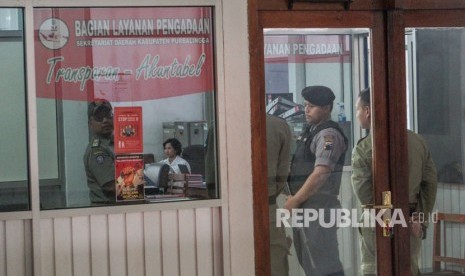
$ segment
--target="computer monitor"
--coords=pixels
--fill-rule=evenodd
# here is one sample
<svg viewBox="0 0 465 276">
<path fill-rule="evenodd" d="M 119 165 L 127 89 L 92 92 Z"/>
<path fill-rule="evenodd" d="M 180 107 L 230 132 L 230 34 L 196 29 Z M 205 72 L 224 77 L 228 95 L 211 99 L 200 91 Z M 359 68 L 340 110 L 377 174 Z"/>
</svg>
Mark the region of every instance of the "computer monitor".
<svg viewBox="0 0 465 276">
<path fill-rule="evenodd" d="M 163 187 L 167 187 L 168 185 L 168 180 L 169 182 L 168 176 L 170 169 L 169 165 L 162 163 L 153 163 L 151 164 L 145 168 L 144 172 L 144 176 L 146 177 L 148 181 L 147 186 Z"/>
</svg>

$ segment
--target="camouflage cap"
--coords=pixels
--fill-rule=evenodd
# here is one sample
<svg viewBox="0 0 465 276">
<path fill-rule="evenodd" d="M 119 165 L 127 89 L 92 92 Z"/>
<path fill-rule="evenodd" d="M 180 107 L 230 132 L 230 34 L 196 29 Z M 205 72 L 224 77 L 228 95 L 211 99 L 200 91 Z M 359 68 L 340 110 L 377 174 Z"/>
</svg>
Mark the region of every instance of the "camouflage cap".
<svg viewBox="0 0 465 276">
<path fill-rule="evenodd" d="M 110 112 L 112 111 L 112 106 L 110 102 L 108 100 L 104 99 L 94 99 L 94 101 L 90 102 L 88 106 L 88 118 L 95 115 L 97 110 L 104 110 Z"/>
</svg>

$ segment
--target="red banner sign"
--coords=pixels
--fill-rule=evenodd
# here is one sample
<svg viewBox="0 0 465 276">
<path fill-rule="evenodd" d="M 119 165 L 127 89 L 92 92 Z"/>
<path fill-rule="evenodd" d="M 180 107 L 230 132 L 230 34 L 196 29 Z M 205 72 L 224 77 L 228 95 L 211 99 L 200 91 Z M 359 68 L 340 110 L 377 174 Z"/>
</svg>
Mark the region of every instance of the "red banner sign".
<svg viewBox="0 0 465 276">
<path fill-rule="evenodd" d="M 211 8 L 196 7 L 128 8 L 42 8 L 34 9 L 36 76 L 37 97 L 45 98 L 58 98 L 70 100 L 91 100 L 95 98 L 105 98 L 112 102 L 148 100 L 196 93 L 213 91 L 213 21 Z"/>
<path fill-rule="evenodd" d="M 265 35 L 264 40 L 264 48 L 265 62 L 273 62 L 286 60 L 290 62 L 303 63 L 316 62 L 320 63 L 325 62 L 350 62 L 351 46 L 350 40 L 352 36 L 348 35 L 335 35 L 331 34 L 319 35 L 303 35 Z"/>
</svg>

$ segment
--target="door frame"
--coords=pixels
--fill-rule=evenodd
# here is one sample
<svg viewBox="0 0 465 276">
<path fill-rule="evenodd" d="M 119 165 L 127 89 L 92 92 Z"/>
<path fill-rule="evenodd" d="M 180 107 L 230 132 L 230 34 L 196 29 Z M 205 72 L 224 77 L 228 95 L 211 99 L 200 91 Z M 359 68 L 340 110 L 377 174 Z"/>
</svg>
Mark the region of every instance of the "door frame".
<svg viewBox="0 0 465 276">
<path fill-rule="evenodd" d="M 385 162 L 379 162 L 375 160 L 389 160 L 389 129 L 388 118 L 383 114 L 389 114 L 388 108 L 389 98 L 387 97 L 388 85 L 386 78 L 389 63 L 386 59 L 385 13 L 378 11 L 282 11 L 278 13 L 273 11 L 261 11 L 258 15 L 258 26 L 257 34 L 250 37 L 257 38 L 252 44 L 256 46 L 254 52 L 254 57 L 263 57 L 263 28 L 370 28 L 372 35 L 372 89 L 374 94 L 372 102 L 374 116 L 373 117 L 374 156 L 375 164 L 374 174 L 376 202 L 381 202 L 381 195 L 382 191 L 390 190 L 390 169 Z M 256 275 L 269 275 L 269 256 L 268 217 L 260 214 L 267 213 L 268 194 L 263 192 L 267 179 L 266 164 L 258 160 L 266 160 L 266 151 L 263 145 L 266 145 L 265 128 L 264 75 L 264 60 L 252 59 L 254 64 L 252 72 L 252 86 L 251 90 L 252 104 L 252 137 L 259 138 L 252 141 L 252 148 L 261 149 L 253 152 L 254 204 L 254 211 L 255 233 L 261 233 L 255 236 Z M 378 265 L 378 269 L 392 276 L 392 259 L 391 254 L 393 246 L 390 239 L 380 237 L 377 240 L 378 256 L 383 256 L 383 260 Z M 408 259 L 407 250 L 399 252 L 401 259 Z"/>
<path fill-rule="evenodd" d="M 270 263 L 268 217 L 268 207 L 267 181 L 266 155 L 265 96 L 263 38 L 263 28 L 370 28 L 372 32 L 372 57 L 373 159 L 373 175 L 375 199 L 375 204 L 381 204 L 382 191 L 392 191 L 392 202 L 395 208 L 401 208 L 404 214 L 408 214 L 408 173 L 407 146 L 406 97 L 405 93 L 406 85 L 404 34 L 406 27 L 444 27 L 465 26 L 465 3 L 461 0 L 406 0 L 370 1 L 364 0 L 356 1 L 346 10 L 339 4 L 296 3 L 292 11 L 287 10 L 286 1 L 270 0 L 249 0 L 249 47 L 251 90 L 251 113 L 252 153 L 252 164 L 254 216 L 255 266 L 256 275 L 270 275 Z M 381 231 L 377 231 L 378 275 L 410 275 L 409 228 L 394 227 L 394 239 L 382 238 Z"/>
</svg>

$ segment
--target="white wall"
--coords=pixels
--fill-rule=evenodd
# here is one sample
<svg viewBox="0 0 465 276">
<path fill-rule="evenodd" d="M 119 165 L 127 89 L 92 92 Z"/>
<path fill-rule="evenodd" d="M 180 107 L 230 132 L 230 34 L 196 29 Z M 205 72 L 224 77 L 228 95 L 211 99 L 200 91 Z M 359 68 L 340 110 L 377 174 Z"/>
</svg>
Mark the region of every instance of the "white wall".
<svg viewBox="0 0 465 276">
<path fill-rule="evenodd" d="M 229 259 L 230 263 L 230 275 L 255 275 L 254 259 L 253 218 L 253 213 L 251 145 L 251 129 L 249 61 L 247 18 L 247 0 L 237 0 L 233 1 L 223 1 L 223 26 L 224 68 L 219 69 L 224 71 L 224 83 L 220 82 L 219 85 L 224 85 L 225 93 L 219 100 L 224 106 L 224 110 L 220 108 L 219 112 L 220 118 L 220 159 L 227 158 L 228 170 L 224 171 L 223 163 L 221 163 L 221 173 L 227 173 L 227 187 L 224 180 L 221 184 L 223 200 L 228 203 L 228 216 L 226 217 L 228 228 L 223 230 L 230 235 L 228 242 L 230 255 Z"/>
<path fill-rule="evenodd" d="M 142 102 L 124 103 L 115 103 L 114 106 L 132 106 L 142 106 L 143 114 L 144 153 L 153 153 L 155 156 L 156 162 L 166 158 L 163 152 L 163 129 L 162 124 L 163 122 L 186 121 L 195 121 L 208 120 L 205 117 L 205 93 L 198 93 L 184 96 L 173 97 Z"/>
<path fill-rule="evenodd" d="M 17 181 L 22 181 L 27 180 L 27 164 L 26 115 L 25 78 L 23 65 L 24 57 L 24 45 L 22 41 L 0 41 L 0 59 L 2 63 L 0 67 L 0 108 L 2 116 L 0 120 L 0 128 L 3 132 L 0 136 L 0 182 Z"/>
<path fill-rule="evenodd" d="M 39 153 L 39 169 L 40 179 L 49 179 L 58 178 L 58 154 L 57 119 L 57 111 L 55 103 L 55 100 L 45 99 L 39 99 L 37 101 L 38 121 L 37 119 L 38 129 L 38 140 L 40 145 L 38 149 Z"/>
<path fill-rule="evenodd" d="M 219 276 L 223 275 L 222 246 L 220 224 L 220 208 L 194 208 L 189 209 L 86 215 L 67 217 L 44 218 L 40 220 L 41 240 L 41 275 L 48 276 L 131 276 L 154 275 Z M 31 220 L 0 220 L 0 235 L 5 238 L 0 239 L 0 276 L 32 276 L 32 257 Z"/>
<path fill-rule="evenodd" d="M 352 91 L 352 76 L 351 63 L 307 63 L 305 67 L 305 72 L 306 86 L 313 85 L 323 85 L 332 89 L 336 97 L 333 108 L 332 115 L 333 120 L 337 121 L 339 110 L 337 103 L 344 102 L 345 114 L 348 120 L 353 121 L 351 117 L 352 111 L 352 97 L 357 96 L 359 91 Z"/>
</svg>

